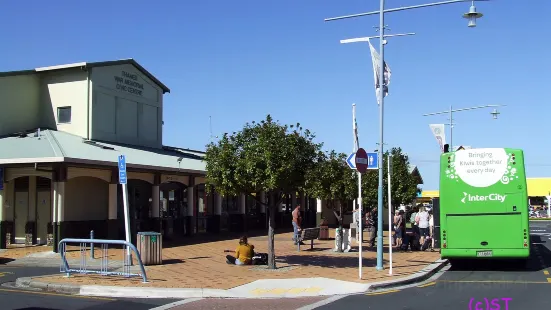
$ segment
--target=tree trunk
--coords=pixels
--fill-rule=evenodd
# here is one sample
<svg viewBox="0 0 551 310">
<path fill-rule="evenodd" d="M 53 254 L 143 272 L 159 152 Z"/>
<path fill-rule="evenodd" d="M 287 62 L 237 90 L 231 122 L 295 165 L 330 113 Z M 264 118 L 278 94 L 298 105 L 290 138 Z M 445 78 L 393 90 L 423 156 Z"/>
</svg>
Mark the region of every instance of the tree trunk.
<svg viewBox="0 0 551 310">
<path fill-rule="evenodd" d="M 268 222 L 268 268 L 271 269 L 276 269 L 275 252 L 275 244 L 274 240 L 275 230 L 275 207 L 273 202 L 269 205 Z"/>
</svg>

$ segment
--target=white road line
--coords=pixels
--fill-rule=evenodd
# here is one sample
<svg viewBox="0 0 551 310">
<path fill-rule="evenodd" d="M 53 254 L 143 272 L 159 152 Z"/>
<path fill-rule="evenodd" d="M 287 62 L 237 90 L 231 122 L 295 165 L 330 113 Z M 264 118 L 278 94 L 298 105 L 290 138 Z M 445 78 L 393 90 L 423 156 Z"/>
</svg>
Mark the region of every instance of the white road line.
<svg viewBox="0 0 551 310">
<path fill-rule="evenodd" d="M 204 299 L 202 298 L 188 298 L 190 299 L 186 299 L 163 305 L 161 306 L 150 309 L 151 310 L 166 310 L 182 305 L 193 302 L 198 301 Z"/>
<path fill-rule="evenodd" d="M 345 297 L 347 297 L 347 295 L 336 295 L 331 297 L 330 297 L 312 304 L 301 307 L 296 310 L 310 310 L 329 304 L 334 302 Z"/>
</svg>

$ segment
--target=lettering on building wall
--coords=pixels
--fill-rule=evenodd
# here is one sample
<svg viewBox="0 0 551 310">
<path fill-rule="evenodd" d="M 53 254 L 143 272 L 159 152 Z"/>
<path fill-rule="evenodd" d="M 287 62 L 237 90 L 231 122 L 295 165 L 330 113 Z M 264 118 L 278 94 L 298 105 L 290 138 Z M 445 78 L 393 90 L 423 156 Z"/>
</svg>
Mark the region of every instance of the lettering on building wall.
<svg viewBox="0 0 551 310">
<path fill-rule="evenodd" d="M 114 76 L 115 81 L 117 90 L 125 91 L 136 95 L 143 96 L 144 84 L 137 81 L 139 80 L 137 75 L 125 71 L 121 71 L 121 76 Z"/>
</svg>

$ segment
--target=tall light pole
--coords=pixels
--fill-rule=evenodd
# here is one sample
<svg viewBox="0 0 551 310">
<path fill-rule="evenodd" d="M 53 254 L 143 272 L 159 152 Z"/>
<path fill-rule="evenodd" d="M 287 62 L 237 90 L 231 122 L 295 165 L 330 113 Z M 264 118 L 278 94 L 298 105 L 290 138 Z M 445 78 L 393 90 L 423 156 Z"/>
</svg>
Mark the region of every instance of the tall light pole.
<svg viewBox="0 0 551 310">
<path fill-rule="evenodd" d="M 497 119 L 497 118 L 500 113 L 495 108 L 498 107 L 502 107 L 507 105 L 488 105 L 471 107 L 467 108 L 453 109 L 451 105 L 450 106 L 449 110 L 445 111 L 423 114 L 423 116 L 429 116 L 445 114 L 449 114 L 449 122 L 450 123 L 444 124 L 449 126 L 450 128 L 450 141 L 449 146 L 450 150 L 453 150 L 453 126 L 455 125 L 453 117 L 453 113 L 472 110 L 488 108 L 494 108 L 494 110 L 489 113 L 492 115 L 493 119 Z"/>
<path fill-rule="evenodd" d="M 379 142 L 380 144 L 378 158 L 379 158 L 378 173 L 379 178 L 378 191 L 378 219 L 377 252 L 377 270 L 383 270 L 383 158 L 384 128 L 383 124 L 384 118 L 384 91 L 385 83 L 384 72 L 385 68 L 384 63 L 385 27 L 384 22 L 384 14 L 387 13 L 414 9 L 434 6 L 464 2 L 473 2 L 469 11 L 462 16 L 469 19 L 469 27 L 476 27 L 476 19 L 482 17 L 482 14 L 476 12 L 474 1 L 490 1 L 488 0 L 452 0 L 418 5 L 389 9 L 385 10 L 385 0 L 380 0 L 380 7 L 379 11 L 368 12 L 325 19 L 325 21 L 331 21 L 379 14 L 379 41 L 380 45 L 379 74 L 379 89 L 378 93 L 379 103 Z"/>
</svg>

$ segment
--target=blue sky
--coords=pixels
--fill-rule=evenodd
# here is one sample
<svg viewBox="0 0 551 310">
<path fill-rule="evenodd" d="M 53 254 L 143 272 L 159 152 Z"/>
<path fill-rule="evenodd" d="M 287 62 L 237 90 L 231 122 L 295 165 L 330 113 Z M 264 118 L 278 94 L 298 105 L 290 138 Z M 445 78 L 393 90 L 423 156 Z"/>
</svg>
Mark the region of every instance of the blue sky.
<svg viewBox="0 0 551 310">
<path fill-rule="evenodd" d="M 338 44 L 341 39 L 376 35 L 377 16 L 329 22 L 323 22 L 324 18 L 377 10 L 379 0 L 300 0 L 256 1 L 252 0 L 118 1 L 41 1 L 20 0 L 0 2 L 0 26 L 1 31 L 0 72 L 75 62 L 134 58 L 173 90 L 164 99 L 164 144 L 203 150 L 209 139 L 209 116 L 213 116 L 213 134 L 238 130 L 245 122 L 264 118 L 267 113 L 284 123 L 299 123 L 315 132 L 326 148 L 349 153 L 352 149 L 351 104 L 356 103 L 361 146 L 369 151 L 375 149 L 378 138 L 378 117 L 368 43 Z M 401 146 L 410 156 L 412 163 L 418 165 L 425 182 L 424 189 L 437 189 L 439 148 L 427 124 L 447 122 L 445 116 L 422 117 L 423 113 L 447 110 L 450 104 L 457 108 L 489 104 L 506 104 L 498 120 L 492 120 L 489 109 L 455 114 L 454 143 L 479 147 L 514 147 L 525 149 L 528 177 L 551 177 L 549 133 L 551 60 L 548 43 L 551 0 L 498 1 L 477 4 L 478 11 L 485 14 L 474 29 L 468 28 L 461 14 L 468 10 L 470 2 L 387 14 L 386 21 L 391 33 L 416 32 L 416 36 L 390 39 L 385 51 L 385 58 L 392 71 L 390 94 L 386 99 L 385 124 L 385 139 L 389 146 Z M 387 0 L 387 8 L 431 2 L 412 0 Z"/>
</svg>

